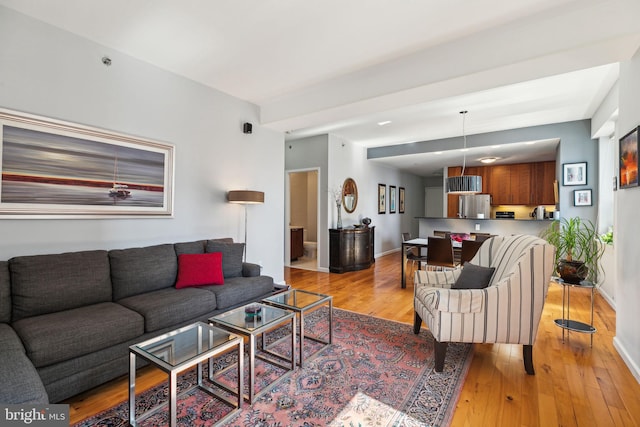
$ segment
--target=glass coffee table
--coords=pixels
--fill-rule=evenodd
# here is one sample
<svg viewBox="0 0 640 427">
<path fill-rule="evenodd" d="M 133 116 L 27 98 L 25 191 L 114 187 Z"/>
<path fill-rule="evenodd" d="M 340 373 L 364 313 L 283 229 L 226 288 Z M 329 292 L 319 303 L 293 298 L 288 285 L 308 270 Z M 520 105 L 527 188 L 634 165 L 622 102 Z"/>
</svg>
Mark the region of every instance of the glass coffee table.
<svg viewBox="0 0 640 427">
<path fill-rule="evenodd" d="M 202 322 L 195 323 L 134 345 L 129 347 L 130 359 L 129 384 L 129 423 L 133 426 L 152 415 L 164 407 L 163 403 L 136 417 L 135 401 L 136 358 L 140 357 L 149 362 L 154 366 L 169 374 L 169 426 L 176 427 L 177 399 L 196 387 L 223 401 L 233 409 L 218 422 L 225 420 L 241 408 L 243 398 L 243 361 L 244 351 L 242 338 L 227 331 Z M 212 358 L 233 350 L 238 352 L 237 374 L 238 376 L 237 389 L 233 390 L 227 386 L 222 388 L 236 398 L 232 400 L 218 391 L 204 384 L 202 376 L 202 361 L 209 360 L 209 379 L 213 382 L 215 377 L 212 367 Z M 197 384 L 177 395 L 177 376 L 180 372 L 197 365 Z"/>
<path fill-rule="evenodd" d="M 333 321 L 332 300 L 332 296 L 302 290 L 292 289 L 263 299 L 264 303 L 285 309 L 293 311 L 299 315 L 300 334 L 299 347 L 299 362 L 300 366 L 304 366 L 304 342 L 305 338 L 327 345 L 332 343 L 332 325 Z M 317 337 L 306 335 L 304 318 L 305 314 L 324 304 L 328 304 L 328 319 L 329 337 L 328 341 Z M 309 356 L 310 357 L 316 355 L 324 346 Z"/>
<path fill-rule="evenodd" d="M 273 386 L 285 379 L 295 368 L 296 355 L 295 334 L 291 334 L 291 359 L 268 349 L 265 345 L 265 333 L 273 330 L 290 322 L 292 331 L 296 331 L 296 317 L 294 312 L 259 303 L 253 303 L 220 314 L 210 318 L 209 322 L 218 327 L 248 338 L 249 342 L 248 348 L 249 358 L 248 381 L 248 393 L 244 396 L 251 404 Z M 276 366 L 287 371 L 260 391 L 256 390 L 255 379 L 256 358 Z M 262 336 L 262 345 L 259 353 L 256 347 L 256 340 L 258 336 Z"/>
</svg>

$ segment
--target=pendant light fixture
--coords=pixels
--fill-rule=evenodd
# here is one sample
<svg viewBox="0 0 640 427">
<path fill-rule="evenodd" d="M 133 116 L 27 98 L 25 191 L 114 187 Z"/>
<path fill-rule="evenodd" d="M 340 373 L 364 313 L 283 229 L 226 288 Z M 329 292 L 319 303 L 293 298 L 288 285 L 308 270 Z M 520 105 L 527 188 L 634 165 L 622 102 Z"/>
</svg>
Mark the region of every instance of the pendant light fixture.
<svg viewBox="0 0 640 427">
<path fill-rule="evenodd" d="M 465 122 L 465 118 L 468 111 L 464 110 L 459 112 L 461 113 L 463 118 L 462 130 L 463 136 L 463 164 L 461 174 L 460 176 L 448 177 L 446 181 L 448 194 L 470 194 L 482 192 L 482 177 L 473 175 L 464 175 L 466 164 L 466 153 L 467 149 L 466 145 Z"/>
</svg>

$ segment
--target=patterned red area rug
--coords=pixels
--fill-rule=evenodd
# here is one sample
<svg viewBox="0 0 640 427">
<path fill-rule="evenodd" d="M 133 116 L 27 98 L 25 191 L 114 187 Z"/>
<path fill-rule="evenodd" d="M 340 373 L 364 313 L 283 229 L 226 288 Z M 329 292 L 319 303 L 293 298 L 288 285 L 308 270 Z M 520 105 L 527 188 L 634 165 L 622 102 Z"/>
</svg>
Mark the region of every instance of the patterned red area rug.
<svg viewBox="0 0 640 427">
<path fill-rule="evenodd" d="M 449 344 L 444 371 L 438 374 L 434 370 L 433 336 L 423 327 L 419 335 L 413 334 L 411 325 L 386 320 L 334 308 L 334 325 L 333 344 L 326 346 L 310 360 L 306 359 L 304 368 L 298 367 L 287 379 L 272 387 L 252 405 L 245 403 L 242 409 L 221 425 L 234 427 L 259 426 L 281 427 L 288 426 L 448 426 L 472 357 L 472 346 L 468 344 Z M 226 414 L 230 412 L 231 408 L 201 391 L 194 389 L 178 400 L 178 426 L 213 426 Z M 126 401 L 75 426 L 79 427 L 100 426 L 128 426 L 128 405 Z M 166 402 L 167 385 L 160 385 L 136 397 L 137 413 L 141 413 L 161 402 Z M 307 331 L 317 336 L 327 338 L 327 327 L 324 314 L 326 307 L 305 317 Z M 166 408 L 142 422 L 143 426 L 168 426 Z M 258 385 L 264 383 L 278 373 L 268 364 L 258 364 Z M 187 389 L 196 381 L 195 369 L 181 375 L 178 387 L 179 391 Z M 228 355 L 218 360 L 214 366 L 222 366 L 233 362 L 233 355 Z M 310 343 L 304 354 L 319 349 L 307 339 L 304 346 Z M 235 369 L 230 369 L 227 375 L 233 377 Z"/>
</svg>

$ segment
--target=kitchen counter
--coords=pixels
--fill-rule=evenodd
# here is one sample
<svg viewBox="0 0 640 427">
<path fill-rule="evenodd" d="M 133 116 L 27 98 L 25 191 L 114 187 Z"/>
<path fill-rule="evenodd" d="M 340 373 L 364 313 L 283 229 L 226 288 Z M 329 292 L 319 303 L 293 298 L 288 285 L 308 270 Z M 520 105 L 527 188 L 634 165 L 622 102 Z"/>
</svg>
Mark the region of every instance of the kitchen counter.
<svg viewBox="0 0 640 427">
<path fill-rule="evenodd" d="M 479 232 L 500 235 L 525 234 L 538 235 L 549 226 L 554 220 L 539 220 L 531 218 L 527 219 L 496 218 L 448 218 L 426 217 L 416 217 L 419 222 L 419 236 L 423 237 L 432 236 L 434 230 L 441 230 L 464 233 Z"/>
</svg>

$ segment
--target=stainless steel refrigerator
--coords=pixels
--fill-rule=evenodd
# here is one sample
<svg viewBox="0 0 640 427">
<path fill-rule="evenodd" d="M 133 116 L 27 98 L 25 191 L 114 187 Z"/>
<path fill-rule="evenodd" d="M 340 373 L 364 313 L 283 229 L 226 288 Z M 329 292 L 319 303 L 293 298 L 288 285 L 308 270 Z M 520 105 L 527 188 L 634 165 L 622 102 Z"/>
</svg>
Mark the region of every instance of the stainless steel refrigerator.
<svg viewBox="0 0 640 427">
<path fill-rule="evenodd" d="M 459 197 L 459 210 L 462 218 L 490 218 L 491 207 L 490 204 L 490 194 L 479 194 L 477 195 L 463 195 Z"/>
</svg>

